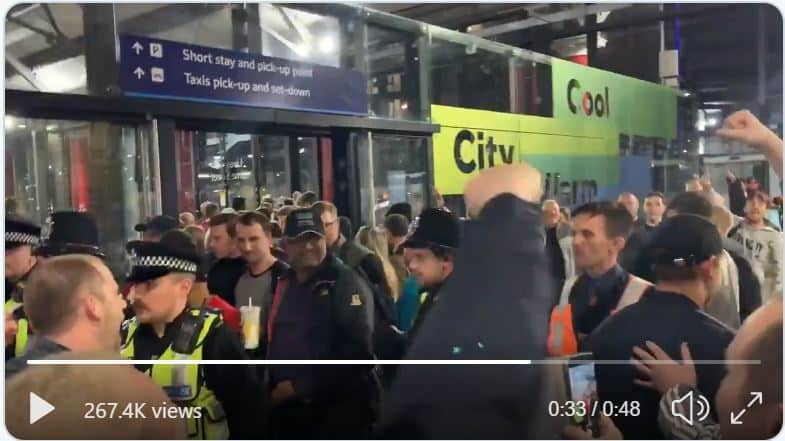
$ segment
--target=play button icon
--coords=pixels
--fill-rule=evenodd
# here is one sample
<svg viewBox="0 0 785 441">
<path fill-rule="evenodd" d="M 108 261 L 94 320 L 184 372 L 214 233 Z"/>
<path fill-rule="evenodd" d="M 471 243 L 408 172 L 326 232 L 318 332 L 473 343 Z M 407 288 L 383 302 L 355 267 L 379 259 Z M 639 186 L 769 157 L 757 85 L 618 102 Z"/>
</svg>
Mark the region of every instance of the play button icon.
<svg viewBox="0 0 785 441">
<path fill-rule="evenodd" d="M 35 393 L 30 392 L 29 396 L 30 398 L 30 409 L 29 424 L 34 424 L 42 418 L 52 412 L 56 408 L 48 402 L 43 399 Z"/>
</svg>

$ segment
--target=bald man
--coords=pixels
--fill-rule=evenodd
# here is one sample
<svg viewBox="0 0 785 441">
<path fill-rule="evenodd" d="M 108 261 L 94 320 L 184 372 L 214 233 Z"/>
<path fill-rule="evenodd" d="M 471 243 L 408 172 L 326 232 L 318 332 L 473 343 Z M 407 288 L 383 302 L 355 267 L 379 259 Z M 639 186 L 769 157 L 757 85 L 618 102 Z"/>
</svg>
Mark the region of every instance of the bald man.
<svg viewBox="0 0 785 441">
<path fill-rule="evenodd" d="M 625 247 L 619 255 L 619 264 L 626 270 L 632 272 L 635 268 L 635 263 L 641 251 L 645 237 L 645 221 L 641 221 L 638 216 L 639 208 L 639 200 L 633 193 L 627 192 L 623 192 L 618 196 L 617 203 L 621 205 L 630 213 L 633 218 L 634 225 L 632 231 L 627 239 Z"/>
<path fill-rule="evenodd" d="M 97 257 L 81 254 L 71 254 L 48 258 L 37 266 L 36 270 L 32 273 L 25 290 L 24 303 L 25 311 L 36 334 L 24 355 L 10 360 L 5 366 L 7 379 L 25 369 L 28 360 L 41 358 L 65 351 L 85 352 L 92 351 L 119 351 L 121 342 L 120 331 L 126 305 L 115 280 L 106 264 Z"/>
<path fill-rule="evenodd" d="M 623 192 L 618 196 L 617 202 L 626 208 L 633 218 L 634 222 L 637 223 L 638 221 L 639 206 L 640 206 L 638 198 L 632 193 L 628 192 Z"/>
</svg>

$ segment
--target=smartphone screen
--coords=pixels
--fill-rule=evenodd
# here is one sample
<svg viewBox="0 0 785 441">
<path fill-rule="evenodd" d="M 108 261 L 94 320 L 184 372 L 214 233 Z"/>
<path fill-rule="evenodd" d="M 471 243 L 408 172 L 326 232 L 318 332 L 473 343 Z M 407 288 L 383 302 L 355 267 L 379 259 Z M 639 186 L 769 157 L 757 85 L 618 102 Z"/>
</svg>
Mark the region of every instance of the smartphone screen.
<svg viewBox="0 0 785 441">
<path fill-rule="evenodd" d="M 592 408 L 592 402 L 597 398 L 597 386 L 595 374 L 594 364 L 591 353 L 580 353 L 570 357 L 567 364 L 567 382 L 569 386 L 569 392 L 570 400 L 578 411 L 570 418 L 574 424 L 580 425 L 587 429 L 590 424 L 588 414 L 588 410 Z"/>
<path fill-rule="evenodd" d="M 569 378 L 571 401 L 582 401 L 587 402 L 596 396 L 596 381 L 593 361 L 577 364 L 571 364 L 569 367 Z"/>
</svg>

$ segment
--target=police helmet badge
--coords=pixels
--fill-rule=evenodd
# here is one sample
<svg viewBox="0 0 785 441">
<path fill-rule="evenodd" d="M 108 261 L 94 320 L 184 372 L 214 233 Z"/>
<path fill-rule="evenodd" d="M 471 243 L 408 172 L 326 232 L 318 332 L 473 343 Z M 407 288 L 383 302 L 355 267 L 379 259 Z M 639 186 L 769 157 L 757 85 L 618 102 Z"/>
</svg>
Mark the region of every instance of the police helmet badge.
<svg viewBox="0 0 785 441">
<path fill-rule="evenodd" d="M 408 232 L 409 235 L 413 234 L 417 229 L 419 227 L 420 217 L 421 216 L 417 216 L 411 221 Z"/>
<path fill-rule="evenodd" d="M 350 305 L 353 306 L 362 306 L 362 301 L 359 294 L 353 294 L 351 297 L 351 301 Z"/>
<path fill-rule="evenodd" d="M 46 219 L 41 229 L 41 241 L 47 241 L 50 237 L 51 233 L 53 229 L 54 222 L 51 215 L 46 217 Z"/>
</svg>

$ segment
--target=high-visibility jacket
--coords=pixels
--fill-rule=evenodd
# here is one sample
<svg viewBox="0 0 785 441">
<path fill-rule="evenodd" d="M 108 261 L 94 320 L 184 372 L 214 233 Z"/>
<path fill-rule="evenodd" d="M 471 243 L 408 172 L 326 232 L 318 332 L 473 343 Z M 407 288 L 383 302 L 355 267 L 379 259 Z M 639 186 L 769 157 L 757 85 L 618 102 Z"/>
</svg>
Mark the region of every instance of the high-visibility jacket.
<svg viewBox="0 0 785 441">
<path fill-rule="evenodd" d="M 17 320 L 17 332 L 15 338 L 15 342 L 14 353 L 15 357 L 20 357 L 25 355 L 29 339 L 30 328 L 28 319 L 24 317 Z"/>
<path fill-rule="evenodd" d="M 6 301 L 4 308 L 6 315 L 13 314 L 12 319 L 17 322 L 17 330 L 14 343 L 14 357 L 20 357 L 25 354 L 29 339 L 30 329 L 29 321 L 23 311 L 19 309 L 24 305 L 12 299 Z"/>
<path fill-rule="evenodd" d="M 12 299 L 8 299 L 5 303 L 5 311 L 6 315 L 13 312 L 14 311 L 18 308 L 22 306 L 22 303 L 16 301 L 16 300 Z"/>
<path fill-rule="evenodd" d="M 179 365 L 164 365 L 151 365 L 146 372 L 167 394 L 176 405 L 187 407 L 198 407 L 202 409 L 201 418 L 187 418 L 187 432 L 190 439 L 229 439 L 229 430 L 225 414 L 222 406 L 212 391 L 206 387 L 203 369 L 199 364 Z M 191 353 L 187 354 L 175 352 L 170 344 L 157 360 L 203 360 L 203 345 L 206 338 L 209 334 L 220 322 L 220 315 L 213 313 L 195 309 L 188 312 L 196 316 L 201 316 L 202 322 L 198 338 Z M 134 341 L 138 325 L 136 318 L 129 320 L 125 342 L 121 350 L 122 355 L 129 359 L 135 359 Z"/>
<path fill-rule="evenodd" d="M 550 356 L 559 357 L 578 353 L 578 340 L 574 328 L 572 306 L 569 302 L 570 295 L 579 276 L 573 276 L 566 280 L 562 290 L 559 303 L 552 311 L 547 345 Z M 611 314 L 637 302 L 643 294 L 652 284 L 647 281 L 630 274 L 627 284 L 616 307 Z"/>
</svg>

